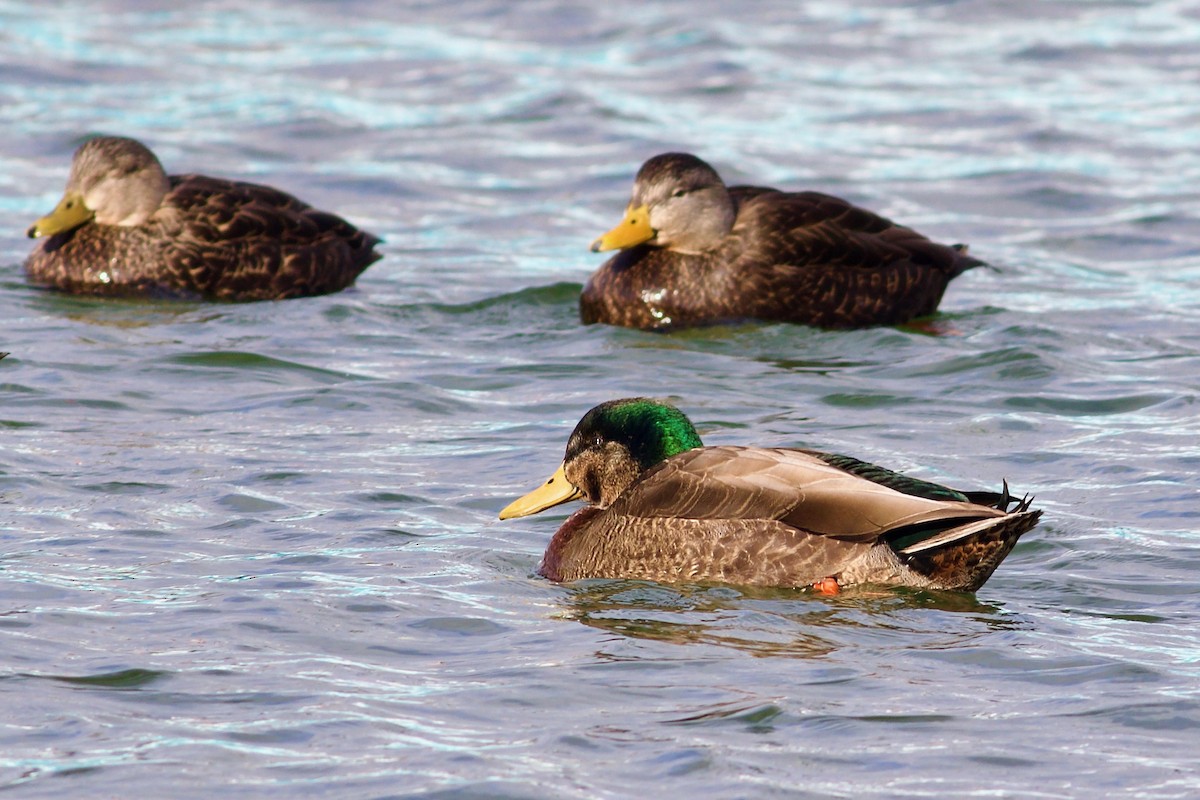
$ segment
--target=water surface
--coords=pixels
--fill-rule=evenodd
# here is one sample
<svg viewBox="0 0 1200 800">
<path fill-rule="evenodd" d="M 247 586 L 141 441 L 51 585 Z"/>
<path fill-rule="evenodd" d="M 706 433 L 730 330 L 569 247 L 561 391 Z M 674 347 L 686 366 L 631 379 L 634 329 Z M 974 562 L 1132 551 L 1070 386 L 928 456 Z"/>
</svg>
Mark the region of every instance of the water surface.
<svg viewBox="0 0 1200 800">
<path fill-rule="evenodd" d="M 1035 2 L 709 3 L 294 3 L 154 5 L 125 1 L 34 5 L 0 2 L 0 205 L 9 221 L 0 242 L 0 426 L 0 785 L 13 797 L 434 797 L 453 798 L 1114 796 L 1189 797 L 1199 793 L 1200 694 L 1197 401 L 1200 333 L 1200 12 L 1182 2 Z M 633 394 L 670 396 L 695 419 L 706 441 L 834 449 L 968 489 L 1011 484 L 1047 514 L 977 596 L 860 590 L 825 599 L 798 592 L 612 582 L 552 586 L 533 573 L 560 514 L 499 524 L 496 511 L 554 469 L 573 423 L 596 401 Z M 955 280 L 934 323 L 923 328 L 828 332 L 787 325 L 742 325 L 663 336 L 577 324 L 577 291 L 600 260 L 586 245 L 618 220 L 640 161 L 667 148 L 698 152 L 728 179 L 839 193 L 995 263 Z M 58 199 L 74 146 L 94 132 L 143 138 L 173 172 L 202 171 L 277 185 L 384 236 L 385 257 L 344 294 L 282 303 L 206 305 L 65 298 L 24 284 L 24 229 Z"/>
</svg>

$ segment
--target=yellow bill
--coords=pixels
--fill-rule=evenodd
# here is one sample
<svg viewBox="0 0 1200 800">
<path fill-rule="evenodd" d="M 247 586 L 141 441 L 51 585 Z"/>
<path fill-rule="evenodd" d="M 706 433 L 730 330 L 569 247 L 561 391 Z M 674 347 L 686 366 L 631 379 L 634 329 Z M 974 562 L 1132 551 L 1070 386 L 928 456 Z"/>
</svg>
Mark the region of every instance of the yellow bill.
<svg viewBox="0 0 1200 800">
<path fill-rule="evenodd" d="M 544 484 L 506 506 L 499 514 L 501 520 L 532 515 L 551 507 L 583 497 L 582 491 L 570 483 L 565 476 L 564 464 L 560 466 L 557 470 Z"/>
<path fill-rule="evenodd" d="M 649 209 L 645 204 L 634 208 L 631 204 L 627 209 L 624 218 L 621 223 L 592 243 L 591 248 L 592 252 L 599 252 L 616 249 L 625 249 L 647 241 L 653 238 L 656 234 L 649 221 Z"/>
<path fill-rule="evenodd" d="M 49 214 L 38 220 L 28 229 L 27 234 L 30 238 L 52 235 L 72 230 L 89 221 L 93 218 L 95 212 L 87 207 L 80 193 L 72 191 L 65 194 L 54 210 Z"/>
</svg>

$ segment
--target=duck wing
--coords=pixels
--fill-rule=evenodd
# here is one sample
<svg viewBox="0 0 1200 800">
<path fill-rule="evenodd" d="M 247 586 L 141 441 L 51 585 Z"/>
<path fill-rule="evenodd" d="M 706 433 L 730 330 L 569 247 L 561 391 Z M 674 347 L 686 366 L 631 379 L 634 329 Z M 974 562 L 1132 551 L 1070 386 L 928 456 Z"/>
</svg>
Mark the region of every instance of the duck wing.
<svg viewBox="0 0 1200 800">
<path fill-rule="evenodd" d="M 978 502 L 963 492 L 935 483 L 908 476 L 880 466 L 863 461 L 854 457 L 811 450 L 803 450 L 808 454 L 837 468 L 903 493 L 934 500 L 953 500 L 971 502 Z M 991 497 L 994 493 L 976 493 Z"/>
<path fill-rule="evenodd" d="M 332 292 L 348 286 L 358 274 L 380 257 L 372 248 L 381 240 L 335 215 L 314 209 L 290 194 L 271 187 L 198 175 L 172 176 L 172 188 L 157 216 L 166 230 L 164 261 L 187 272 L 193 285 L 204 295 L 231 300 L 279 299 Z"/>
<path fill-rule="evenodd" d="M 739 187 L 732 192 L 738 207 L 737 219 L 731 235 L 740 239 L 746 258 L 762 264 L 801 266 L 822 265 L 832 268 L 877 271 L 886 267 L 902 276 L 904 267 L 935 271 L 946 281 L 984 262 L 967 255 L 965 246 L 940 244 L 911 229 L 840 198 L 816 192 L 785 193 L 754 187 Z"/>
<path fill-rule="evenodd" d="M 774 520 L 800 530 L 845 541 L 872 542 L 907 531 L 944 527 L 949 520 L 970 520 L 1004 516 L 1002 511 L 962 500 L 943 500 L 909 494 L 841 468 L 810 452 L 800 450 L 725 446 L 699 448 L 674 456 L 647 473 L 609 508 L 614 515 L 699 519 Z"/>
</svg>

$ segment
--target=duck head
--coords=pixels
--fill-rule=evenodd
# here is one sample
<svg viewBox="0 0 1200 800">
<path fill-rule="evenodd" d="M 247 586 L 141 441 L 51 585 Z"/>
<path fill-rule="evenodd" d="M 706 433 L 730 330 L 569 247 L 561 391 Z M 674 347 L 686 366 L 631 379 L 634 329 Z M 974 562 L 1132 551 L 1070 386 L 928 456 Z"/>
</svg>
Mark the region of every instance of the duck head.
<svg viewBox="0 0 1200 800">
<path fill-rule="evenodd" d="M 684 153 L 665 153 L 647 160 L 637 173 L 631 199 L 621 223 L 595 241 L 590 248 L 594 252 L 628 248 L 644 243 L 684 253 L 696 254 L 715 249 L 732 229 L 736 214 L 733 202 L 725 185 L 715 170 L 696 156 Z"/>
<path fill-rule="evenodd" d="M 691 421 L 679 410 L 668 404 L 648 398 L 627 398 L 602 403 L 585 414 L 569 438 L 564 459 L 557 471 L 541 486 L 505 507 L 500 513 L 501 519 L 527 516 L 575 499 L 583 499 L 600 508 L 606 508 L 623 493 L 647 470 L 669 457 L 703 445 Z"/>
<path fill-rule="evenodd" d="M 120 137 L 98 137 L 83 144 L 75 153 L 64 195 L 52 213 L 38 220 L 27 232 L 30 239 L 67 232 L 93 220 L 98 224 L 130 226 L 142 224 L 158 209 L 169 188 L 169 181 L 159 161 L 151 151 L 136 140 Z"/>
</svg>

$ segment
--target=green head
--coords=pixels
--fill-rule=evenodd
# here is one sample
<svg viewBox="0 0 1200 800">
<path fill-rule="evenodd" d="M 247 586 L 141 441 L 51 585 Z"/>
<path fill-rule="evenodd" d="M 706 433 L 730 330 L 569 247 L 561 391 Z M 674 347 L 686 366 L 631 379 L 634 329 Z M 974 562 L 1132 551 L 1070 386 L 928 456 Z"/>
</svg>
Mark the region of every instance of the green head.
<svg viewBox="0 0 1200 800">
<path fill-rule="evenodd" d="M 589 449 L 601 449 L 610 443 L 624 447 L 643 471 L 678 453 L 702 446 L 700 438 L 689 419 L 677 408 L 657 400 L 639 397 L 608 401 L 595 407 L 585 414 L 574 430 L 568 442 L 565 461 L 569 462 Z"/>
<path fill-rule="evenodd" d="M 607 507 L 631 486 L 649 468 L 676 454 L 702 446 L 699 436 L 685 415 L 670 405 L 646 398 L 629 398 L 603 403 L 590 410 L 580 421 L 570 437 L 563 463 L 545 483 L 505 507 L 500 514 L 501 519 L 526 516 L 577 499 L 585 499 L 595 506 Z"/>
</svg>

